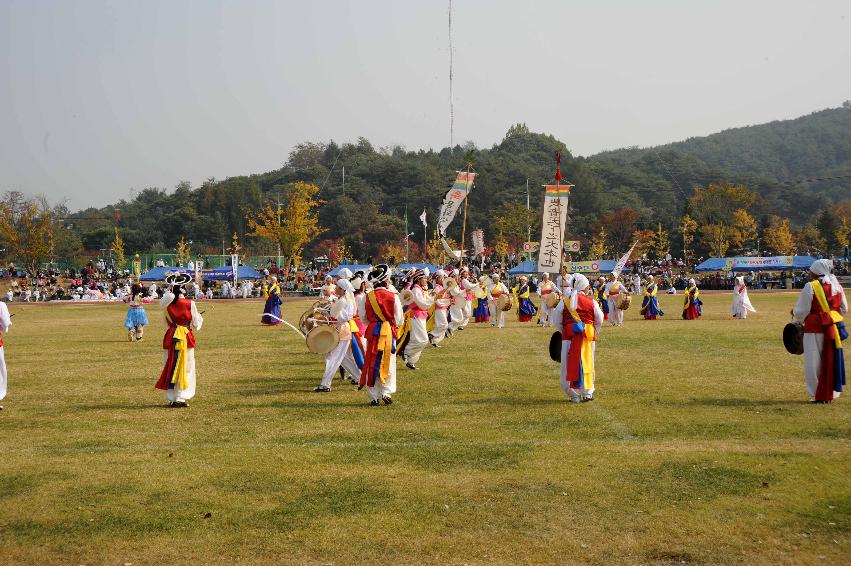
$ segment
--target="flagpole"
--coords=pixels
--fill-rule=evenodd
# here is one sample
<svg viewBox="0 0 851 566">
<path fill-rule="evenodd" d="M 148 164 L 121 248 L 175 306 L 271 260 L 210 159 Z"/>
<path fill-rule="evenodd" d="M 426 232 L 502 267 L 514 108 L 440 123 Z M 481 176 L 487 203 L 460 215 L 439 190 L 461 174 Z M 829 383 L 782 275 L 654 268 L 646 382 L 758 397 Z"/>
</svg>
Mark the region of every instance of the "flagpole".
<svg viewBox="0 0 851 566">
<path fill-rule="evenodd" d="M 423 262 L 426 263 L 427 261 L 427 247 L 428 243 L 427 236 L 427 221 L 423 221 L 424 227 L 424 235 L 423 258 Z M 424 209 L 424 216 L 426 211 Z"/>
<path fill-rule="evenodd" d="M 557 190 L 557 194 L 559 219 L 559 224 L 561 224 L 561 218 L 562 210 L 560 201 L 561 199 L 560 188 L 559 190 L 561 177 L 560 167 L 561 153 L 556 151 L 556 160 L 557 168 L 555 178 Z M 560 243 L 561 265 L 560 271 L 562 278 L 563 283 L 566 275 L 566 269 L 564 247 L 564 229 L 566 229 L 566 218 L 565 221 L 565 228 L 560 231 Z"/>
<path fill-rule="evenodd" d="M 470 182 L 469 177 L 471 170 L 471 162 L 467 161 L 466 193 L 464 203 L 464 211 L 462 227 L 460 256 L 460 267 L 463 267 L 464 257 L 464 247 L 467 216 L 467 210 L 469 198 Z"/>
</svg>

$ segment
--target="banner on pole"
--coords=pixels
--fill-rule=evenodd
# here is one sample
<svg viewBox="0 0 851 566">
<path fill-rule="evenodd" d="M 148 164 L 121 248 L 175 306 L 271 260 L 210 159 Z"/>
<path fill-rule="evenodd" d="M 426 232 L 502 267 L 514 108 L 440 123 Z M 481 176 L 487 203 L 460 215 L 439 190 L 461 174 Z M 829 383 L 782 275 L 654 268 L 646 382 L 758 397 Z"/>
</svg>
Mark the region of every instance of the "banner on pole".
<svg viewBox="0 0 851 566">
<path fill-rule="evenodd" d="M 137 253 L 133 260 L 133 268 L 135 276 L 137 281 L 141 276 L 141 260 Z"/>
<path fill-rule="evenodd" d="M 637 240 L 626 253 L 620 258 L 612 271 L 615 277 L 619 277 L 620 274 L 625 266 L 638 242 Z"/>
<path fill-rule="evenodd" d="M 195 282 L 200 288 L 202 285 L 202 275 L 203 261 L 199 259 L 194 262 L 194 276 Z"/>
<path fill-rule="evenodd" d="M 459 171 L 452 187 L 446 194 L 442 203 L 438 219 L 438 229 L 441 236 L 445 236 L 447 228 L 454 218 L 464 200 L 470 192 L 477 173 L 463 171 Z"/>
<path fill-rule="evenodd" d="M 484 235 L 482 229 L 477 229 L 472 232 L 472 240 L 474 255 L 479 256 L 483 255 L 484 251 Z"/>
<path fill-rule="evenodd" d="M 571 185 L 546 185 L 545 190 L 540 248 L 538 259 L 538 272 L 557 273 L 561 270 L 563 237 L 568 211 L 568 201 Z"/>
<path fill-rule="evenodd" d="M 419 218 L 425 227 L 427 227 L 427 213 L 425 209 L 424 208 L 423 212 Z"/>
<path fill-rule="evenodd" d="M 234 288 L 237 284 L 238 276 L 239 254 L 232 254 L 231 257 L 232 269 L 233 282 Z"/>
</svg>

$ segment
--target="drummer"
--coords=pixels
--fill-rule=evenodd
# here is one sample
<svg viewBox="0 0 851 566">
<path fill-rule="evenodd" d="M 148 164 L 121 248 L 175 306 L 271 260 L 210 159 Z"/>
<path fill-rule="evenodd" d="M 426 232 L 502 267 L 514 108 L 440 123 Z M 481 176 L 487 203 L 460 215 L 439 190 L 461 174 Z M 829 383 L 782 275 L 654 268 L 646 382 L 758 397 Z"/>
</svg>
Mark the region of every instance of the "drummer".
<svg viewBox="0 0 851 566">
<path fill-rule="evenodd" d="M 492 286 L 488 289 L 487 296 L 490 313 L 491 325 L 497 328 L 504 328 L 505 311 L 502 308 L 506 301 L 510 300 L 508 288 L 501 282 L 499 274 L 494 274 L 491 276 Z"/>
<path fill-rule="evenodd" d="M 320 385 L 314 388 L 314 393 L 330 392 L 333 378 L 341 366 L 352 376 L 360 376 L 364 358 L 357 341 L 352 342 L 352 320 L 356 312 L 354 288 L 349 280 L 339 279 L 335 286 L 335 295 L 337 299 L 332 308 L 333 327 L 337 330 L 340 340 L 336 347 L 327 354 L 325 360 L 325 370 Z"/>
<path fill-rule="evenodd" d="M 550 326 L 550 314 L 552 309 L 548 303 L 548 295 L 550 295 L 557 292 L 557 288 L 554 282 L 551 281 L 549 273 L 544 272 L 542 277 L 542 281 L 538 288 L 538 294 L 541 299 L 540 306 L 540 312 L 538 320 L 538 324 L 544 326 Z"/>
</svg>

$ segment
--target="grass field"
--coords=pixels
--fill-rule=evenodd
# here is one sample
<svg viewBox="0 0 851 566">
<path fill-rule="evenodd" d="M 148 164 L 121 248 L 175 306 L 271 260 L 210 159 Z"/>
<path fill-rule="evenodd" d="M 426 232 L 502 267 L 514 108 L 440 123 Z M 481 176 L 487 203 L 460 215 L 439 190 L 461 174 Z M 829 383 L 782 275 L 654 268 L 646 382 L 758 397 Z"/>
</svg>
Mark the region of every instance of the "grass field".
<svg viewBox="0 0 851 566">
<path fill-rule="evenodd" d="M 197 351 L 198 393 L 188 410 L 168 409 L 153 384 L 160 371 L 163 321 L 152 307 L 145 342 L 129 344 L 121 325 L 126 310 L 120 306 L 12 306 L 14 327 L 5 340 L 10 385 L 0 417 L 0 564 L 315 563 L 319 564 L 692 563 L 836 564 L 848 560 L 851 546 L 851 397 L 824 406 L 807 404 L 800 357 L 786 354 L 779 337 L 795 295 L 752 294 L 758 313 L 745 321 L 728 320 L 729 295 L 704 294 L 705 318 L 688 323 L 679 319 L 681 296 L 660 298 L 669 316 L 658 322 L 639 321 L 637 309 L 628 310 L 624 328 L 605 328 L 598 343 L 596 402 L 570 405 L 557 384 L 558 366 L 545 353 L 550 331 L 511 321 L 504 330 L 472 326 L 423 355 L 418 373 L 401 369 L 393 406 L 368 407 L 366 395 L 337 380 L 331 394 L 312 394 L 323 369 L 323 358 L 307 353 L 302 340 L 291 330 L 259 326 L 260 303 L 208 303 Z M 283 316 L 296 320 L 306 302 L 285 303 Z"/>
</svg>

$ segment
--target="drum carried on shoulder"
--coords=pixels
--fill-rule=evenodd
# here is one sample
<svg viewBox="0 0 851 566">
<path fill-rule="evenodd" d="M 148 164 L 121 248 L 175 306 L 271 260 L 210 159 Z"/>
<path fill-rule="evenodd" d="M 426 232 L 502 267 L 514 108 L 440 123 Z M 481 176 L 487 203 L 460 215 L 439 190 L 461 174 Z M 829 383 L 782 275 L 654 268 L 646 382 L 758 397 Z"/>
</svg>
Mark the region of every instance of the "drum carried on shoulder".
<svg viewBox="0 0 851 566">
<path fill-rule="evenodd" d="M 336 304 L 325 301 L 318 301 L 302 314 L 299 321 L 299 328 L 304 335 L 307 348 L 310 352 L 323 355 L 329 353 L 339 344 L 340 338 L 338 330 L 333 326 L 333 310 L 339 311 L 342 306 L 335 308 Z"/>
<path fill-rule="evenodd" d="M 624 293 L 619 294 L 622 295 L 619 300 L 617 304 L 619 310 L 626 310 L 630 308 L 632 297 L 630 294 Z"/>
<path fill-rule="evenodd" d="M 510 311 L 513 307 L 513 298 L 511 294 L 507 293 L 501 293 L 497 299 L 497 304 L 498 308 L 502 311 Z"/>
<path fill-rule="evenodd" d="M 561 295 L 556 290 L 550 293 L 543 296 L 543 301 L 550 309 L 554 309 L 558 304 L 561 299 Z"/>
</svg>

